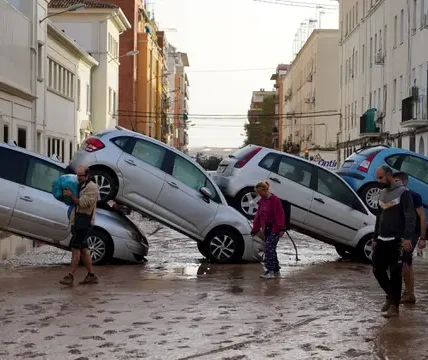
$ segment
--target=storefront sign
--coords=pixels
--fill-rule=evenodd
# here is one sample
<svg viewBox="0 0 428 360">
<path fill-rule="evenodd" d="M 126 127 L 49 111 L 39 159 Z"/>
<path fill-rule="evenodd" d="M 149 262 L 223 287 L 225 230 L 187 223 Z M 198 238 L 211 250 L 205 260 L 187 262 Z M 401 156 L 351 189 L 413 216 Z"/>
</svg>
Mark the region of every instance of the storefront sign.
<svg viewBox="0 0 428 360">
<path fill-rule="evenodd" d="M 336 170 L 338 166 L 338 164 L 336 160 L 329 160 L 323 159 L 319 153 L 312 159 L 311 158 L 311 162 L 315 163 L 330 170 Z"/>
</svg>

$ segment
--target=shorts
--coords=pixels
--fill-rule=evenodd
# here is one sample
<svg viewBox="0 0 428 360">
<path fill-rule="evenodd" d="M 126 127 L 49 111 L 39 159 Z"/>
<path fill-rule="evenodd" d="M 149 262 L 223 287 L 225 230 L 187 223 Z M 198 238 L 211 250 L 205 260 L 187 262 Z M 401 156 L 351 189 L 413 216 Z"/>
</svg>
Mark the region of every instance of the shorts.
<svg viewBox="0 0 428 360">
<path fill-rule="evenodd" d="M 80 249 L 80 250 L 84 249 L 88 249 L 88 241 L 87 241 L 89 234 L 90 228 L 83 230 L 76 231 L 72 225 L 71 231 L 73 235 L 73 236 L 70 242 L 70 247 L 73 249 Z"/>
<path fill-rule="evenodd" d="M 411 240 L 412 246 L 412 250 L 411 252 L 403 251 L 403 259 L 402 257 L 403 264 L 408 264 L 406 265 L 410 266 L 412 265 L 413 255 L 414 249 L 415 249 L 419 239 L 419 234 L 416 234 L 412 236 Z"/>
</svg>

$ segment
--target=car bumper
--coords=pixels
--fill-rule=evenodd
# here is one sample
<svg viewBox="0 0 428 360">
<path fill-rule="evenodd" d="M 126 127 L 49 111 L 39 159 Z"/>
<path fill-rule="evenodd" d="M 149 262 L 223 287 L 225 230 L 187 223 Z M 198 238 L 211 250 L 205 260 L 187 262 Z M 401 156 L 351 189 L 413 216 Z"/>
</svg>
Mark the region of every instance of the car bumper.
<svg viewBox="0 0 428 360">
<path fill-rule="evenodd" d="M 140 263 L 144 261 L 144 257 L 148 255 L 148 247 L 146 244 L 138 242 L 137 241 L 123 238 L 114 237 L 113 239 L 115 246 L 115 250 L 113 256 L 114 258 L 122 260 L 136 263 Z"/>
<path fill-rule="evenodd" d="M 248 234 L 249 235 L 243 235 L 243 237 L 245 245 L 244 253 L 242 258 L 244 261 L 255 262 L 259 262 L 262 260 L 265 250 L 265 242 L 259 238 L 258 237 L 254 237 Z"/>
<path fill-rule="evenodd" d="M 226 198 L 234 198 L 236 194 L 242 187 L 239 187 L 239 185 L 236 180 L 232 177 L 224 176 L 220 173 L 215 173 L 210 175 L 213 180 L 218 186 Z"/>
</svg>

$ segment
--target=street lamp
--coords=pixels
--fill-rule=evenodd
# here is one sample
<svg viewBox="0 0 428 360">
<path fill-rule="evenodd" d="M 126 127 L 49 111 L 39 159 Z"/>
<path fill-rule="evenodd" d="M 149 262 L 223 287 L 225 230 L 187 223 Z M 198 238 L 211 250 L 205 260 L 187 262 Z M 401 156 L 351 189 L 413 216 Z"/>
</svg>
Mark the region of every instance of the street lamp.
<svg viewBox="0 0 428 360">
<path fill-rule="evenodd" d="M 73 12 L 86 7 L 86 5 L 82 3 L 78 3 L 80 4 L 75 4 L 67 8 L 62 11 L 50 14 L 51 15 L 48 15 L 39 21 L 39 25 L 40 24 L 47 19 L 53 16 L 59 15 L 68 12 Z"/>
<path fill-rule="evenodd" d="M 135 56 L 139 54 L 139 51 L 137 50 L 133 50 L 131 51 L 130 51 L 125 54 L 115 58 L 110 59 L 109 62 L 114 61 L 112 60 L 116 60 L 123 57 L 130 57 Z"/>
<path fill-rule="evenodd" d="M 150 78 L 147 82 L 148 83 L 153 80 L 159 78 L 166 77 L 172 74 L 171 72 L 166 72 L 162 74 L 163 75 L 152 77 L 154 78 Z"/>
</svg>

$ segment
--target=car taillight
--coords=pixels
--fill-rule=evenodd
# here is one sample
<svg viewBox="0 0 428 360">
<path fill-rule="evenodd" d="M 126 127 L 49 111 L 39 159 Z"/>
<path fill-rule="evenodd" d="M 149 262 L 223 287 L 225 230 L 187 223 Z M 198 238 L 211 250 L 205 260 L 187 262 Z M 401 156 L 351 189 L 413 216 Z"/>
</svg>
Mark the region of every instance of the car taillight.
<svg viewBox="0 0 428 360">
<path fill-rule="evenodd" d="M 90 152 L 94 152 L 102 149 L 105 147 L 104 143 L 100 140 L 96 138 L 90 138 L 86 140 L 86 146 L 85 151 Z"/>
<path fill-rule="evenodd" d="M 263 148 L 259 147 L 253 150 L 247 155 L 242 159 L 237 161 L 234 167 L 237 168 L 241 168 L 243 167 Z"/>
<path fill-rule="evenodd" d="M 361 163 L 358 167 L 358 170 L 363 172 L 367 173 L 373 160 L 378 153 L 378 151 L 371 154 L 364 160 Z"/>
</svg>

